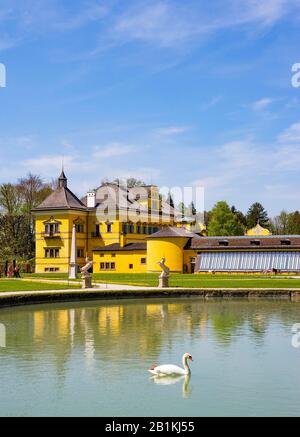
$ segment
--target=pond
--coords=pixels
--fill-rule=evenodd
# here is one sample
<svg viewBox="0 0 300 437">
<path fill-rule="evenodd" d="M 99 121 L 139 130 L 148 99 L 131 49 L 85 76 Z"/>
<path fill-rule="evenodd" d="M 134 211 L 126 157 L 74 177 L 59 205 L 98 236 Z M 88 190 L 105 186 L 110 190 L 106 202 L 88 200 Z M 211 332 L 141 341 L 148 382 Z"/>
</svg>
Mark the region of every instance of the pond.
<svg viewBox="0 0 300 437">
<path fill-rule="evenodd" d="M 0 347 L 0 416 L 240 416 L 300 416 L 300 347 L 293 341 L 292 326 L 300 321 L 300 303 L 269 300 L 239 301 L 232 300 L 204 301 L 199 298 L 186 298 L 174 299 L 156 299 L 86 302 L 35 305 L 0 309 L 1 328 L 6 331 L 6 347 Z M 146 370 L 153 364 L 181 364 L 181 355 L 188 351 L 193 357 L 191 377 L 171 378 L 155 378 Z"/>
</svg>

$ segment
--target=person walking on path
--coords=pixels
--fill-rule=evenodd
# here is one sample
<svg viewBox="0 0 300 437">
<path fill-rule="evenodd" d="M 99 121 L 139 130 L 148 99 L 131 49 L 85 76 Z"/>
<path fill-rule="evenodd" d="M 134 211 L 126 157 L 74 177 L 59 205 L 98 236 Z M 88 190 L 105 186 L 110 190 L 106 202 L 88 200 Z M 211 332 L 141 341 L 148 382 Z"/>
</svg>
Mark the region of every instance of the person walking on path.
<svg viewBox="0 0 300 437">
<path fill-rule="evenodd" d="M 20 269 L 18 265 L 16 265 L 14 269 L 14 278 L 21 278 L 20 273 Z"/>
</svg>

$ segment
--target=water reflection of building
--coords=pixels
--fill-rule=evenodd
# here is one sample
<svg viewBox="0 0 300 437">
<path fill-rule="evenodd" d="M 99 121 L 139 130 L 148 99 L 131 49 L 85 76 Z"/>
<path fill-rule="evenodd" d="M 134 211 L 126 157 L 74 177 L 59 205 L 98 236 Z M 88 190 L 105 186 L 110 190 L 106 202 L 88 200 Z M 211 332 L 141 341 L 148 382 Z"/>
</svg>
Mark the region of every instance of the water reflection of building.
<svg viewBox="0 0 300 437">
<path fill-rule="evenodd" d="M 109 330 L 112 335 L 120 335 L 120 326 L 123 318 L 124 306 L 113 306 L 111 307 L 103 307 L 99 309 L 98 319 L 99 325 L 99 332 L 102 334 L 106 334 Z"/>
<path fill-rule="evenodd" d="M 174 302 L 166 303 L 145 302 L 137 304 L 131 303 L 125 305 L 107 304 L 82 308 L 78 307 L 67 310 L 58 308 L 44 311 L 38 310 L 31 313 L 33 324 L 33 339 L 34 343 L 52 344 L 55 337 L 56 346 L 68 343 L 70 350 L 81 344 L 85 347 L 85 351 L 91 350 L 91 343 L 96 348 L 104 347 L 108 352 L 117 354 L 122 350 L 123 355 L 127 356 L 137 351 L 143 355 L 154 354 L 158 355 L 163 342 L 167 339 L 172 340 L 173 334 L 192 335 L 201 335 L 204 331 L 208 321 L 207 315 L 203 310 L 203 303 L 193 305 Z M 124 342 L 117 340 L 124 337 Z M 126 341 L 130 337 L 130 342 Z"/>
<path fill-rule="evenodd" d="M 14 313 L 14 329 L 8 316 L 6 320 L 3 312 L 1 321 L 7 326 L 7 344 L 15 350 L 23 350 L 18 358 L 31 362 L 34 368 L 37 353 L 49 356 L 49 361 L 56 364 L 58 372 L 62 375 L 73 350 L 84 358 L 91 367 L 96 359 L 105 362 L 127 360 L 137 356 L 155 362 L 162 350 L 171 347 L 174 342 L 190 340 L 198 347 L 197 339 L 211 336 L 219 346 L 229 345 L 241 329 L 251 330 L 251 338 L 260 346 L 267 332 L 270 318 L 274 319 L 274 315 L 288 324 L 291 319 L 291 312 L 295 312 L 294 319 L 299 312 L 299 305 L 289 306 L 288 302 L 256 301 L 251 302 L 223 301 L 206 303 L 201 300 L 184 299 L 176 301 L 159 299 L 154 301 L 112 303 L 82 304 L 75 304 L 69 310 L 63 305 L 46 306 L 24 311 L 16 309 Z"/>
</svg>

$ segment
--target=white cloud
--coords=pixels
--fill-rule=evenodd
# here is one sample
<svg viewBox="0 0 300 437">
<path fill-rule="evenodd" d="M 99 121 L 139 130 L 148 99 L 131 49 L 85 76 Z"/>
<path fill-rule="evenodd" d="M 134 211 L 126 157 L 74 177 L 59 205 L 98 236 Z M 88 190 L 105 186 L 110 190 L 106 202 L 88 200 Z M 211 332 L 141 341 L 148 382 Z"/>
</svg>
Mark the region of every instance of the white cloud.
<svg viewBox="0 0 300 437">
<path fill-rule="evenodd" d="M 220 96 L 215 96 L 211 98 L 208 102 L 202 104 L 201 109 L 204 110 L 211 108 L 215 106 L 221 101 L 222 97 L 222 96 L 218 95 Z"/>
<path fill-rule="evenodd" d="M 297 0 L 215 0 L 212 8 L 209 2 L 201 2 L 194 0 L 179 1 L 155 0 L 135 0 L 128 2 L 117 0 L 110 2 L 91 0 L 84 0 L 72 3 L 70 8 L 67 1 L 51 0 L 35 1 L 31 0 L 1 0 L 0 23 L 12 22 L 10 34 L 6 36 L 11 43 L 5 43 L 4 47 L 9 47 L 26 39 L 28 35 L 38 37 L 43 33 L 63 31 L 75 31 L 91 23 L 96 23 L 94 40 L 98 40 L 97 46 L 87 52 L 89 57 L 98 53 L 126 43 L 139 42 L 162 48 L 180 49 L 184 45 L 189 51 L 192 45 L 217 32 L 228 29 L 235 29 L 248 31 L 250 27 L 255 30 L 272 26 L 288 15 L 297 16 L 300 7 Z M 2 42 L 5 35 L 0 35 Z"/>
<path fill-rule="evenodd" d="M 273 24 L 278 21 L 282 18 L 292 10 L 298 6 L 296 1 L 292 0 L 248 0 L 245 2 L 241 2 L 240 0 L 236 0 L 232 2 L 236 7 L 237 12 L 236 21 L 238 25 L 238 23 L 257 22 L 264 26 L 268 26 Z"/>
<path fill-rule="evenodd" d="M 289 142 L 287 143 L 295 142 L 299 142 L 300 144 L 300 122 L 298 122 L 293 124 L 282 133 L 279 137 L 279 141 L 282 142 Z"/>
<path fill-rule="evenodd" d="M 11 49 L 15 47 L 19 44 L 19 40 L 17 39 L 15 39 L 6 35 L 0 35 L 0 52 L 3 51 Z"/>
<path fill-rule="evenodd" d="M 126 40 L 138 40 L 150 43 L 156 43 L 163 47 L 171 47 L 178 42 L 189 39 L 196 30 L 193 25 L 184 15 L 178 14 L 177 8 L 169 3 L 162 1 L 158 1 L 145 4 L 139 4 L 133 8 L 129 8 L 124 14 L 117 18 L 113 31 L 114 34 Z"/>
<path fill-rule="evenodd" d="M 44 177 L 52 178 L 59 174 L 62 168 L 63 162 L 65 167 L 72 168 L 79 166 L 80 168 L 80 160 L 75 156 L 49 155 L 46 155 L 35 158 L 32 158 L 25 160 L 20 163 L 20 166 L 24 169 L 33 173 L 42 175 Z"/>
<path fill-rule="evenodd" d="M 153 167 L 142 167 L 140 168 L 133 168 L 130 170 L 119 169 L 113 170 L 115 177 L 124 178 L 124 179 L 132 177 L 139 179 L 145 182 L 154 183 L 156 183 L 161 174 L 161 170 L 159 168 Z"/>
<path fill-rule="evenodd" d="M 172 136 L 180 134 L 187 132 L 190 128 L 189 127 L 181 126 L 168 126 L 170 127 L 160 128 L 156 129 L 155 132 L 160 136 Z"/>
<path fill-rule="evenodd" d="M 99 4 L 98 2 L 90 2 L 86 4 L 86 7 L 82 8 L 77 14 L 64 16 L 54 24 L 55 29 L 67 31 L 74 30 L 83 27 L 91 22 L 99 20 L 108 14 L 109 10 L 108 6 L 103 4 Z"/>
<path fill-rule="evenodd" d="M 1 0 L 0 9 L 0 21 L 1 25 L 10 24 L 10 31 L 6 34 L 0 33 L 0 50 L 12 48 L 27 40 L 28 37 L 34 36 L 38 37 L 43 33 L 73 31 L 81 28 L 92 22 L 100 21 L 103 17 L 109 13 L 110 7 L 96 0 L 89 0 L 79 1 L 77 4 L 73 3 L 71 9 L 67 3 L 60 0 L 45 0 L 41 1 L 35 0 Z"/>
<path fill-rule="evenodd" d="M 131 145 L 128 145 L 115 142 L 117 143 L 111 143 L 104 146 L 103 147 L 97 146 L 94 149 L 93 157 L 96 158 L 101 158 L 103 159 L 125 155 L 132 153 L 135 149 L 135 147 Z"/>
<path fill-rule="evenodd" d="M 223 187 L 227 183 L 229 179 L 228 175 L 224 175 L 210 176 L 209 176 L 193 181 L 192 185 L 195 186 L 199 187 L 203 187 L 206 189 L 216 188 Z"/>
<path fill-rule="evenodd" d="M 275 100 L 271 98 L 264 98 L 260 99 L 251 104 L 252 109 L 256 112 L 258 111 L 262 111 L 268 108 Z"/>
<path fill-rule="evenodd" d="M 284 144 L 278 147 L 274 152 L 273 158 L 273 162 L 274 170 L 287 171 L 292 171 L 299 170 L 300 164 L 300 143 L 298 144 Z"/>
<path fill-rule="evenodd" d="M 251 140 L 245 139 L 246 140 L 234 141 L 219 146 L 216 150 L 217 159 L 221 162 L 226 171 L 235 175 L 242 175 L 247 169 L 251 169 L 255 168 L 257 172 L 260 168 L 264 170 L 265 169 L 264 164 L 265 153 L 265 148 Z"/>
<path fill-rule="evenodd" d="M 112 33 L 115 39 L 119 38 L 122 42 L 139 41 L 155 44 L 165 48 L 176 48 L 180 44 L 193 41 L 197 37 L 213 33 L 227 28 L 244 27 L 248 29 L 248 25 L 257 24 L 256 28 L 271 26 L 288 14 L 299 9 L 299 4 L 293 0 L 250 0 L 241 2 L 240 0 L 215 0 L 213 9 L 204 3 L 196 3 L 190 0 L 183 3 L 178 3 L 159 0 L 148 2 L 136 2 L 132 8 L 127 8 L 126 12 L 117 17 L 112 28 Z"/>
<path fill-rule="evenodd" d="M 219 145 L 211 148 L 208 155 L 201 154 L 201 176 L 193 181 L 192 185 L 203 186 L 209 193 L 207 197 L 220 199 L 226 192 L 228 199 L 236 197 L 241 204 L 255 195 L 258 199 L 267 199 L 271 202 L 277 195 L 276 187 L 280 187 L 279 194 L 281 198 L 291 201 L 300 197 L 294 188 L 294 178 L 300 167 L 300 123 L 295 123 L 287 129 L 271 144 L 259 143 L 252 137 Z"/>
</svg>

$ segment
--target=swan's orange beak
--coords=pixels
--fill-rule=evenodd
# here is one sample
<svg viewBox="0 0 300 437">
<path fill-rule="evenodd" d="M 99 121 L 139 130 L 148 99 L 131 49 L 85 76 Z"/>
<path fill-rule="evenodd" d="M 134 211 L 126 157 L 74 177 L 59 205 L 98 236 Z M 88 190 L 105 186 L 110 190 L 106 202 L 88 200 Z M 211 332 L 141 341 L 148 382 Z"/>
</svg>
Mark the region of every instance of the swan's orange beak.
<svg viewBox="0 0 300 437">
<path fill-rule="evenodd" d="M 193 359 L 191 355 L 190 354 L 189 358 L 192 362 L 193 360 Z"/>
</svg>

